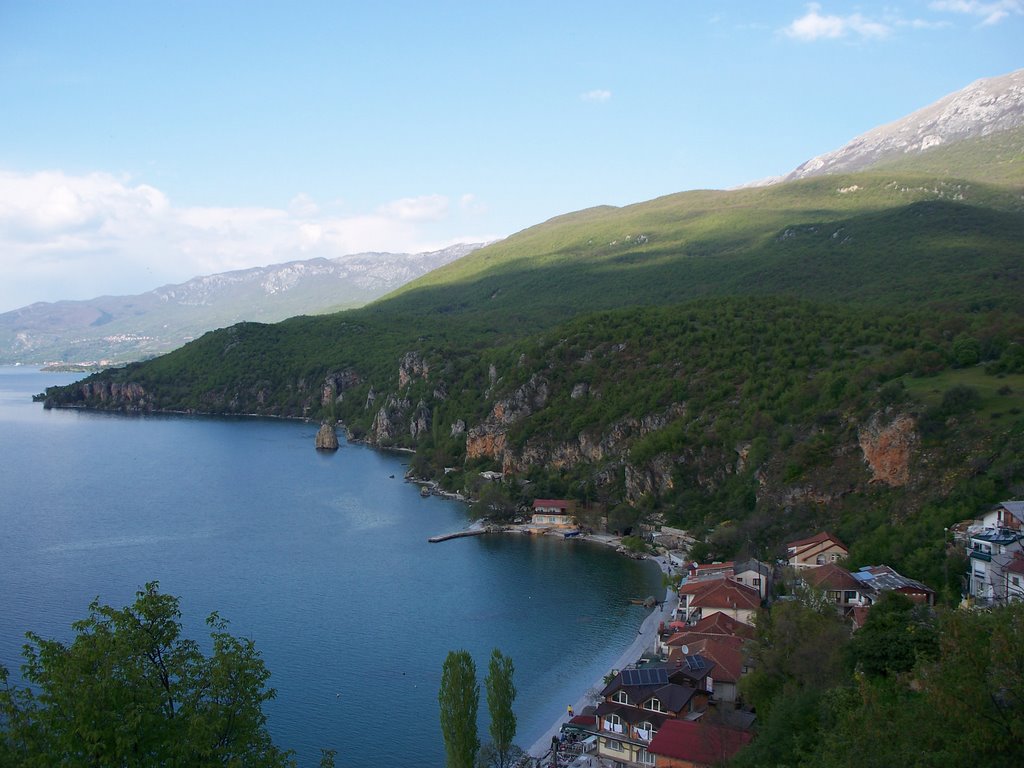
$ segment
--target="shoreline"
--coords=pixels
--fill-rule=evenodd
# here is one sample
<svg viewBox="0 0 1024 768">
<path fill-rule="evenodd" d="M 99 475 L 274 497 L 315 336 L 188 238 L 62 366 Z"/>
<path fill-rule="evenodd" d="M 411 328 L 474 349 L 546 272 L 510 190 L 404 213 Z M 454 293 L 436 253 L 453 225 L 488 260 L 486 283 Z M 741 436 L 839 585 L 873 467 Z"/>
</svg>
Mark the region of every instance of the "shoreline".
<svg viewBox="0 0 1024 768">
<path fill-rule="evenodd" d="M 658 632 L 659 625 L 665 618 L 664 603 L 661 610 L 655 608 L 650 611 L 641 624 L 637 635 L 628 646 L 624 649 L 611 669 L 621 670 L 634 662 L 645 652 L 654 648 Z M 568 712 L 562 712 L 552 725 L 539 736 L 525 752 L 533 758 L 541 758 L 550 751 L 552 738 L 558 735 L 562 726 L 569 720 Z M 591 685 L 586 688 L 572 705 L 575 715 L 582 714 L 585 707 L 594 705 L 595 701 L 592 692 L 602 690 L 605 686 L 603 674 Z M 656 562 L 664 575 L 667 565 L 663 556 L 651 556 L 647 558 Z M 664 598 L 666 604 L 674 597 L 674 590 L 667 586 Z M 603 541 L 610 546 L 617 545 L 611 541 Z"/>
</svg>

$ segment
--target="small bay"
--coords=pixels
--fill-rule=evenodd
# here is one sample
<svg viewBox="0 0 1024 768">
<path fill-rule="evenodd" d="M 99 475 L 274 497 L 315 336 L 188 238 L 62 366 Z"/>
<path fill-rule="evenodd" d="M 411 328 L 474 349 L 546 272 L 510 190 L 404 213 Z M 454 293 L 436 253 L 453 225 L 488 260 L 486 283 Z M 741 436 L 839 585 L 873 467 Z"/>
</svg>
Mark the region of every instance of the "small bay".
<svg viewBox="0 0 1024 768">
<path fill-rule="evenodd" d="M 179 416 L 130 416 L 69 410 L 47 411 L 29 398 L 47 386 L 74 381 L 72 374 L 45 374 L 23 368 L 0 368 L 0 661 L 16 675 L 26 630 L 67 641 L 72 621 L 84 617 L 91 599 L 122 607 L 148 581 L 158 580 L 163 591 L 180 596 L 186 630 L 193 637 L 205 636 L 204 617 L 215 610 L 230 621 L 232 633 L 253 638 L 271 672 L 277 698 L 266 707 L 270 730 L 278 746 L 295 750 L 300 766 L 316 765 L 322 747 L 338 749 L 337 765 L 352 768 L 374 764 L 443 766 L 443 744 L 438 723 L 437 689 L 446 652 L 462 647 L 474 654 L 481 682 L 493 647 L 512 657 L 516 667 L 518 742 L 526 748 L 615 661 L 646 613 L 626 598 L 660 593 L 659 571 L 653 564 L 631 561 L 595 543 L 509 535 L 481 536 L 429 545 L 428 536 L 460 529 L 469 523 L 465 505 L 433 497 L 424 499 L 403 479 L 405 457 L 347 443 L 330 455 L 313 450 L 316 424 L 262 419 L 227 419 Z M 486 705 L 481 697 L 481 739 L 486 740 Z"/>
</svg>

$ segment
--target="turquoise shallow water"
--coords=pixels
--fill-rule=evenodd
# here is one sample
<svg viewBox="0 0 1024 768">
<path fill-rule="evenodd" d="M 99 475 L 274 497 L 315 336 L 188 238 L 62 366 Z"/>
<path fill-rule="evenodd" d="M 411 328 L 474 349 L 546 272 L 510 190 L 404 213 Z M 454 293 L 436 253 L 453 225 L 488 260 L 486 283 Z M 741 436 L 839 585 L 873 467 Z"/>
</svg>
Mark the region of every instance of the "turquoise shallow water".
<svg viewBox="0 0 1024 768">
<path fill-rule="evenodd" d="M 415 486 L 402 482 L 404 457 L 348 444 L 332 455 L 313 450 L 316 425 L 272 420 L 125 416 L 74 411 L 44 411 L 29 395 L 76 377 L 0 367 L 0 663 L 16 669 L 25 630 L 53 637 L 70 638 L 70 622 L 84 616 L 92 598 L 123 606 L 146 581 L 159 580 L 163 590 L 181 596 L 186 626 L 200 637 L 205 616 L 215 610 L 230 620 L 233 633 L 253 637 L 267 664 L 279 696 L 268 707 L 270 729 L 278 745 L 296 750 L 301 765 L 316 765 L 321 746 L 338 749 L 338 766 L 388 765 L 443 766 L 436 698 L 442 660 L 450 649 L 465 648 L 474 655 L 482 681 L 491 649 L 498 646 L 516 665 L 518 743 L 527 748 L 578 695 L 613 664 L 645 615 L 626 598 L 660 593 L 658 569 L 586 542 L 512 536 L 481 536 L 428 545 L 427 536 L 459 529 L 468 523 L 464 505 L 435 498 L 421 499 Z M 481 713 L 481 736 L 486 739 L 486 715 Z"/>
</svg>

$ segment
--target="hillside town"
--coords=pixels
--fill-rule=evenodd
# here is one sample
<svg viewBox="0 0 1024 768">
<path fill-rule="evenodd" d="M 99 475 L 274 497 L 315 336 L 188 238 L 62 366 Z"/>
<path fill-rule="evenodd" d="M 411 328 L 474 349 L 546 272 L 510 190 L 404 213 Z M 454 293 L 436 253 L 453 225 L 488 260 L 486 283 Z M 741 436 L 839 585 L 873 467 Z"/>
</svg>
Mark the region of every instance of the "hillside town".
<svg viewBox="0 0 1024 768">
<path fill-rule="evenodd" d="M 549 766 L 705 768 L 724 764 L 757 736 L 757 712 L 743 700 L 742 679 L 752 668 L 750 648 L 756 637 L 759 616 L 769 616 L 774 606 L 790 601 L 809 601 L 828 610 L 832 606 L 853 635 L 863 626 L 872 608 L 888 593 L 898 593 L 927 610 L 935 605 L 936 591 L 884 564 L 846 568 L 848 549 L 840 539 L 826 530 L 789 542 L 773 563 L 756 560 L 702 563 L 687 558 L 694 540 L 684 531 L 663 526 L 644 535 L 666 573 L 675 577 L 665 605 L 655 612 L 664 615 L 648 647 L 622 669 L 611 669 L 597 698 L 577 712 L 571 707 L 543 753 L 530 756 L 522 763 L 540 768 Z M 948 530 L 947 548 L 961 548 L 968 561 L 960 610 L 979 610 L 1024 600 L 1024 501 L 1005 501 Z M 532 533 L 578 534 L 571 501 L 537 499 L 529 526 Z"/>
</svg>

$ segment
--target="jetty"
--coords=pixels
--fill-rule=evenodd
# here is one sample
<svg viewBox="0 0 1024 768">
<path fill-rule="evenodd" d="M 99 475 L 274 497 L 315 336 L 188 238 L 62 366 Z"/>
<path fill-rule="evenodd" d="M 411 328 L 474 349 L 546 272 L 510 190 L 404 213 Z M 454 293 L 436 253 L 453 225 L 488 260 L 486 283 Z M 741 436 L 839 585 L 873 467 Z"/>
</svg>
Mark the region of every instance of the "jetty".
<svg viewBox="0 0 1024 768">
<path fill-rule="evenodd" d="M 490 532 L 490 528 L 474 528 L 472 529 L 464 530 L 451 533 L 434 536 L 428 538 L 428 542 L 433 543 L 437 543 L 453 539 L 465 537 L 482 535 Z"/>
</svg>

